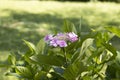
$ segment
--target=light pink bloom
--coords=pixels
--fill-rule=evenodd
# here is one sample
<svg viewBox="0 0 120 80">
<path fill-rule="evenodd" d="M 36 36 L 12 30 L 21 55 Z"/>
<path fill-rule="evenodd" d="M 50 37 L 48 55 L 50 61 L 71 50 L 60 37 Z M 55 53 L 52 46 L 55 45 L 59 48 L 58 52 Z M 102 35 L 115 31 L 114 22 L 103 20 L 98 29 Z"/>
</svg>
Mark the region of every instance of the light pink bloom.
<svg viewBox="0 0 120 80">
<path fill-rule="evenodd" d="M 76 37 L 78 37 L 74 32 L 70 32 L 69 34 L 68 32 L 68 37 L 71 42 L 74 42 L 78 40 L 78 38 Z"/>
<path fill-rule="evenodd" d="M 61 47 L 66 47 L 67 45 L 67 43 L 63 40 L 57 40 L 56 43 Z"/>
<path fill-rule="evenodd" d="M 58 40 L 53 40 L 55 39 L 51 40 L 49 44 L 50 44 L 50 46 L 58 47 L 57 46 L 59 45 L 55 42 Z"/>
<path fill-rule="evenodd" d="M 46 42 L 47 42 L 53 39 L 53 35 L 49 34 L 50 35 L 46 35 L 44 39 Z"/>
<path fill-rule="evenodd" d="M 67 41 L 74 42 L 78 40 L 78 36 L 73 32 L 68 32 L 70 33 L 58 33 L 58 34 L 54 36 L 50 34 L 51 35 L 46 35 L 44 39 L 50 46 L 58 47 L 56 46 L 62 47 L 66 47 L 67 45 Z"/>
</svg>

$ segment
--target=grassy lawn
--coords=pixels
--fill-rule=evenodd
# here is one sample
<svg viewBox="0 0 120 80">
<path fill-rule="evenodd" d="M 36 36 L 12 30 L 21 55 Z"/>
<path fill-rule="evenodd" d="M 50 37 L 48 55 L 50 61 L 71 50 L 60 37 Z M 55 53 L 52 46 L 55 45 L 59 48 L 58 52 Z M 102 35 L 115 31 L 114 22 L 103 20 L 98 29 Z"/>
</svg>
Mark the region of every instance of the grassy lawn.
<svg viewBox="0 0 120 80">
<path fill-rule="evenodd" d="M 18 50 L 22 51 L 26 50 L 25 46 L 22 41 L 22 39 L 24 39 L 32 42 L 35 44 L 40 40 L 38 39 L 43 38 L 44 35 L 50 33 L 54 30 L 56 30 L 60 31 L 64 19 L 66 19 L 72 21 L 77 27 L 79 24 L 81 16 L 82 18 L 82 31 L 88 31 L 88 29 L 86 28 L 90 27 L 94 29 L 100 29 L 107 26 L 113 26 L 120 27 L 120 4 L 110 3 L 91 3 L 67 2 L 52 2 L 28 1 L 7 1 L 1 0 L 0 3 L 0 46 L 0 56 L 1 61 L 5 60 L 6 59 L 9 52 L 10 51 L 18 51 Z M 114 45 L 120 49 L 120 39 L 116 39 L 116 38 L 111 41 L 114 41 Z M 4 70 L 0 70 L 0 78 L 3 74 Z M 13 76 L 12 78 L 4 79 L 0 79 L 1 80 L 13 80 Z"/>
</svg>

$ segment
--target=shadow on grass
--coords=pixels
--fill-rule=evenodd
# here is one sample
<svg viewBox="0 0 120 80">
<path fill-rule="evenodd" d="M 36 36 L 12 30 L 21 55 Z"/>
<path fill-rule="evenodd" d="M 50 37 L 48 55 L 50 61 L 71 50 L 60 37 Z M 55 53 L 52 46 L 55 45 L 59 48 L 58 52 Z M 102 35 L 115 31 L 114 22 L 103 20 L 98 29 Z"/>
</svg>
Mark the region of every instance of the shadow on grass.
<svg viewBox="0 0 120 80">
<path fill-rule="evenodd" d="M 50 27 L 51 24 L 54 24 L 54 27 L 57 28 L 61 28 L 61 27 L 63 24 L 63 22 L 65 19 L 70 21 L 74 23 L 74 24 L 78 26 L 79 24 L 80 18 L 79 17 L 77 18 L 72 18 L 74 17 L 70 18 L 66 18 L 61 15 L 60 15 L 56 13 L 51 14 L 49 13 L 40 13 L 34 14 L 36 13 L 31 13 L 23 11 L 16 11 L 8 9 L 3 10 L 6 11 L 9 13 L 9 17 L 6 18 L 12 19 L 12 21 L 22 22 L 20 21 L 27 23 L 27 22 L 36 24 L 40 24 L 44 23 L 50 25 L 47 27 Z M 88 27 L 88 23 L 87 20 L 83 19 L 82 20 L 82 25 L 85 25 L 83 27 L 83 31 L 87 29 Z M 33 29 L 38 28 L 43 26 L 32 26 L 30 27 L 28 26 L 30 25 L 26 25 L 25 27 L 29 27 L 31 29 Z M 51 28 L 47 28 L 49 29 Z M 85 27 L 86 29 L 84 29 Z"/>
<path fill-rule="evenodd" d="M 49 30 L 47 31 L 55 30 L 60 31 L 61 29 L 62 24 L 63 26 L 64 17 L 61 16 L 56 14 L 55 15 L 44 13 L 40 14 L 36 14 L 25 12 L 21 11 L 23 12 L 18 12 L 11 10 L 6 10 L 8 9 L 4 10 L 7 11 L 9 15 L 8 17 L 1 17 L 0 32 L 0 46 L 3 46 L 0 49 L 1 51 L 8 50 L 20 50 L 24 51 L 26 48 L 25 49 L 23 43 L 21 39 L 23 39 L 33 42 L 35 45 L 38 42 L 41 37 L 43 37 L 43 34 L 40 33 L 44 33 L 44 31 L 42 32 L 37 32 L 36 30 L 44 26 L 39 26 L 44 23 L 45 24 L 47 25 L 46 31 Z M 68 20 L 74 23 L 78 26 L 79 22 L 80 19 L 78 18 L 65 18 Z M 85 24 L 86 22 L 85 20 L 83 24 L 84 26 L 84 27 L 83 31 L 87 31 L 89 29 L 85 28 L 89 25 Z M 21 25 L 18 23 L 22 23 L 21 22 L 25 24 Z M 55 29 L 51 29 L 51 25 L 53 28 Z M 26 31 L 24 30 L 27 29 Z M 15 25 L 16 24 L 18 25 Z M 20 28 L 22 29 L 19 29 Z"/>
<path fill-rule="evenodd" d="M 45 31 L 60 31 L 63 24 L 64 19 L 68 20 L 74 23 L 76 25 L 74 26 L 79 26 L 79 22 L 80 18 L 79 17 L 77 18 L 65 18 L 62 16 L 55 13 L 54 14 L 46 13 L 38 13 L 40 14 L 31 13 L 23 11 L 16 11 L 8 9 L 3 10 L 8 12 L 7 13 L 10 15 L 6 17 L 1 17 L 0 32 L 0 46 L 3 46 L 0 49 L 1 50 L 12 50 L 10 49 L 15 50 L 20 50 L 24 51 L 26 48 L 25 49 L 22 41 L 22 39 L 24 39 L 34 43 L 35 44 L 40 40 L 38 39 L 43 38 L 43 37 L 46 33 L 50 33 Z M 86 32 L 89 31 L 88 25 L 89 26 L 90 26 L 89 21 L 88 23 L 86 19 L 82 19 L 82 31 Z M 118 44 L 120 40 L 115 38 L 111 41 L 113 41 L 116 47 L 116 44 L 118 48 L 119 45 Z M 40 28 L 44 28 L 44 30 L 43 31 L 39 31 Z M 112 24 L 110 25 L 113 25 L 113 22 L 109 22 Z M 47 26 L 45 26 L 41 24 L 45 24 Z M 119 24 L 115 23 L 114 24 L 118 25 Z M 107 22 L 106 24 L 108 24 Z"/>
<path fill-rule="evenodd" d="M 22 43 L 23 43 L 22 40 L 23 39 L 30 41 L 34 43 L 37 43 L 35 42 L 39 41 L 40 37 L 41 39 L 41 34 L 40 36 L 37 32 L 33 31 L 22 32 L 16 29 L 5 27 L 0 27 L 0 46 L 1 46 L 0 50 L 4 50 L 2 51 L 7 50 L 15 50 L 20 49 L 21 50 L 25 50 L 25 49 Z"/>
</svg>

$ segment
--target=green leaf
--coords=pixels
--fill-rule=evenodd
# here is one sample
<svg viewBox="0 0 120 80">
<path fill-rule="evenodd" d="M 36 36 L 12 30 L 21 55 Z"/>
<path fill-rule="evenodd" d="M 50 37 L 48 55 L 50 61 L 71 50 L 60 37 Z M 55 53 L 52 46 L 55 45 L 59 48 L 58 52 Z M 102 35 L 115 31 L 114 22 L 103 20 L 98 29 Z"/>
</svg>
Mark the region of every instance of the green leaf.
<svg viewBox="0 0 120 80">
<path fill-rule="evenodd" d="M 79 37 L 80 36 L 82 31 L 82 18 L 81 16 L 79 26 L 76 26 L 76 30 Z"/>
<path fill-rule="evenodd" d="M 66 50 L 66 52 L 70 52 L 74 50 L 76 45 L 77 45 L 78 41 L 77 41 L 75 42 L 74 42 L 69 45 L 65 48 Z"/>
<path fill-rule="evenodd" d="M 116 79 L 115 78 L 119 80 L 120 78 L 120 74 L 119 76 L 120 72 L 120 56 L 119 52 L 115 60 L 111 62 L 113 63 L 109 65 L 108 66 L 106 70 L 106 74 L 108 79 L 114 79 L 112 78 Z"/>
<path fill-rule="evenodd" d="M 98 49 L 94 51 L 87 60 L 87 64 L 88 63 L 92 60 L 94 59 L 92 58 L 98 57 L 102 54 L 105 49 L 100 47 L 101 48 L 96 48 Z"/>
<path fill-rule="evenodd" d="M 76 34 L 76 30 L 74 24 L 66 20 L 64 21 L 63 30 L 65 32 L 75 32 Z"/>
<path fill-rule="evenodd" d="M 36 46 L 36 49 L 37 53 L 43 54 L 43 51 L 45 47 L 45 43 L 44 39 L 41 39 Z"/>
<path fill-rule="evenodd" d="M 92 76 L 87 76 L 87 75 L 83 77 L 83 80 L 92 80 L 91 77 Z"/>
<path fill-rule="evenodd" d="M 20 78 L 22 77 L 18 74 L 16 73 L 12 73 L 9 72 L 5 73 L 5 76 L 15 76 L 19 78 Z"/>
<path fill-rule="evenodd" d="M 29 48 L 31 52 L 31 54 L 35 54 L 36 53 L 36 49 L 34 44 L 25 40 L 23 40 L 25 43 Z"/>
<path fill-rule="evenodd" d="M 51 55 L 47 56 L 49 55 L 44 55 L 38 54 L 40 55 L 37 55 L 30 57 L 31 60 L 39 64 L 44 64 L 58 66 L 62 66 L 64 64 L 65 60 L 63 57 L 59 56 L 49 56 Z"/>
<path fill-rule="evenodd" d="M 116 66 L 117 64 L 116 68 L 117 66 L 120 71 L 120 52 L 118 52 L 116 59 Z"/>
<path fill-rule="evenodd" d="M 113 33 L 117 36 L 120 37 L 120 28 L 116 27 L 106 27 L 107 30 Z"/>
<path fill-rule="evenodd" d="M 92 42 L 93 44 L 93 42 L 92 38 L 93 39 L 96 37 L 97 33 L 96 32 L 92 32 L 83 36 L 81 36 L 81 40 L 78 42 L 77 43 L 75 46 L 76 51 L 72 57 L 71 61 L 73 62 L 79 57 L 83 55 L 83 53 L 82 55 L 81 52 L 84 53 L 82 52 L 87 51 L 85 50 L 83 51 L 80 50 L 80 49 L 83 45 L 83 44 L 86 44 L 90 46 L 90 45 L 86 43 L 86 41 L 87 39 L 91 39 L 92 41 L 89 42 L 89 40 L 88 41 L 88 43 Z M 86 47 L 87 50 L 87 48 L 87 46 L 85 45 L 84 46 L 83 49 L 85 49 L 84 47 Z"/>
<path fill-rule="evenodd" d="M 77 78 L 79 78 L 81 73 L 86 70 L 86 68 L 83 64 L 82 62 L 77 61 L 67 67 L 63 75 L 66 80 L 80 80 Z"/>
<path fill-rule="evenodd" d="M 47 73 L 43 71 L 39 71 L 39 72 L 35 74 L 34 80 L 47 80 L 45 79 L 46 77 Z"/>
<path fill-rule="evenodd" d="M 120 79 L 120 70 L 118 70 L 117 72 L 116 70 L 116 75 L 117 79 Z"/>
<path fill-rule="evenodd" d="M 18 74 L 22 77 L 25 78 L 32 79 L 34 75 L 33 75 L 29 69 L 30 68 L 19 66 L 18 65 L 15 69 L 17 74 Z"/>
<path fill-rule="evenodd" d="M 98 47 L 104 46 L 102 44 L 102 43 L 107 42 L 109 42 L 110 39 L 113 38 L 114 35 L 113 35 L 108 32 L 97 32 L 97 36 L 95 38 L 97 48 Z"/>
<path fill-rule="evenodd" d="M 89 38 L 95 38 L 97 36 L 97 32 L 92 32 L 90 33 L 85 35 L 81 35 L 81 40 L 77 43 L 76 48 L 80 48 L 85 40 Z"/>
<path fill-rule="evenodd" d="M 107 76 L 108 80 L 113 79 L 116 77 L 116 73 L 115 75 L 116 71 L 116 70 L 114 66 L 116 64 L 111 64 L 113 65 L 108 65 L 106 71 L 106 78 Z"/>
<path fill-rule="evenodd" d="M 87 48 L 93 44 L 93 40 L 95 39 L 89 38 L 85 40 L 82 44 L 79 57 L 80 58 L 84 53 L 87 49 Z"/>
<path fill-rule="evenodd" d="M 103 46 L 109 51 L 114 55 L 109 59 L 109 60 L 104 62 L 104 63 L 112 60 L 116 58 L 117 54 L 117 52 L 115 48 L 111 45 L 108 43 L 102 43 Z"/>
<path fill-rule="evenodd" d="M 88 48 L 90 46 L 93 44 L 93 39 L 91 38 L 86 39 L 84 42 L 83 42 L 81 47 L 80 52 L 75 52 L 77 53 L 73 55 L 72 59 L 73 61 L 80 60 L 82 59 L 85 52 Z"/>
<path fill-rule="evenodd" d="M 30 64 L 32 64 L 34 62 L 29 58 L 30 57 L 26 55 L 22 56 L 24 57 L 24 60 Z"/>
<path fill-rule="evenodd" d="M 58 73 L 54 72 L 49 73 L 53 76 L 49 79 L 52 80 L 65 80 L 63 76 Z"/>
<path fill-rule="evenodd" d="M 16 63 L 16 56 L 15 55 L 11 53 L 12 54 L 8 56 L 8 62 L 13 65 L 17 64 Z"/>
</svg>

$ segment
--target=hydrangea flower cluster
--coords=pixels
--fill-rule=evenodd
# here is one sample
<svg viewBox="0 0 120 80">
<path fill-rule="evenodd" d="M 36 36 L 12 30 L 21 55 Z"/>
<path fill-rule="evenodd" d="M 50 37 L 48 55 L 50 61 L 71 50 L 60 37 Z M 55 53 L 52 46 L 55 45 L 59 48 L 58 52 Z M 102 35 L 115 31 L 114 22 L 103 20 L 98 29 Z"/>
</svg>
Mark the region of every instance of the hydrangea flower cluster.
<svg viewBox="0 0 120 80">
<path fill-rule="evenodd" d="M 78 36 L 73 32 L 68 32 L 70 33 L 59 33 L 56 35 L 51 35 L 53 34 L 46 35 L 44 39 L 46 43 L 47 42 L 50 46 L 58 47 L 56 46 L 62 47 L 66 47 L 67 46 L 67 42 L 70 41 L 70 42 L 74 42 L 78 40 Z"/>
</svg>

